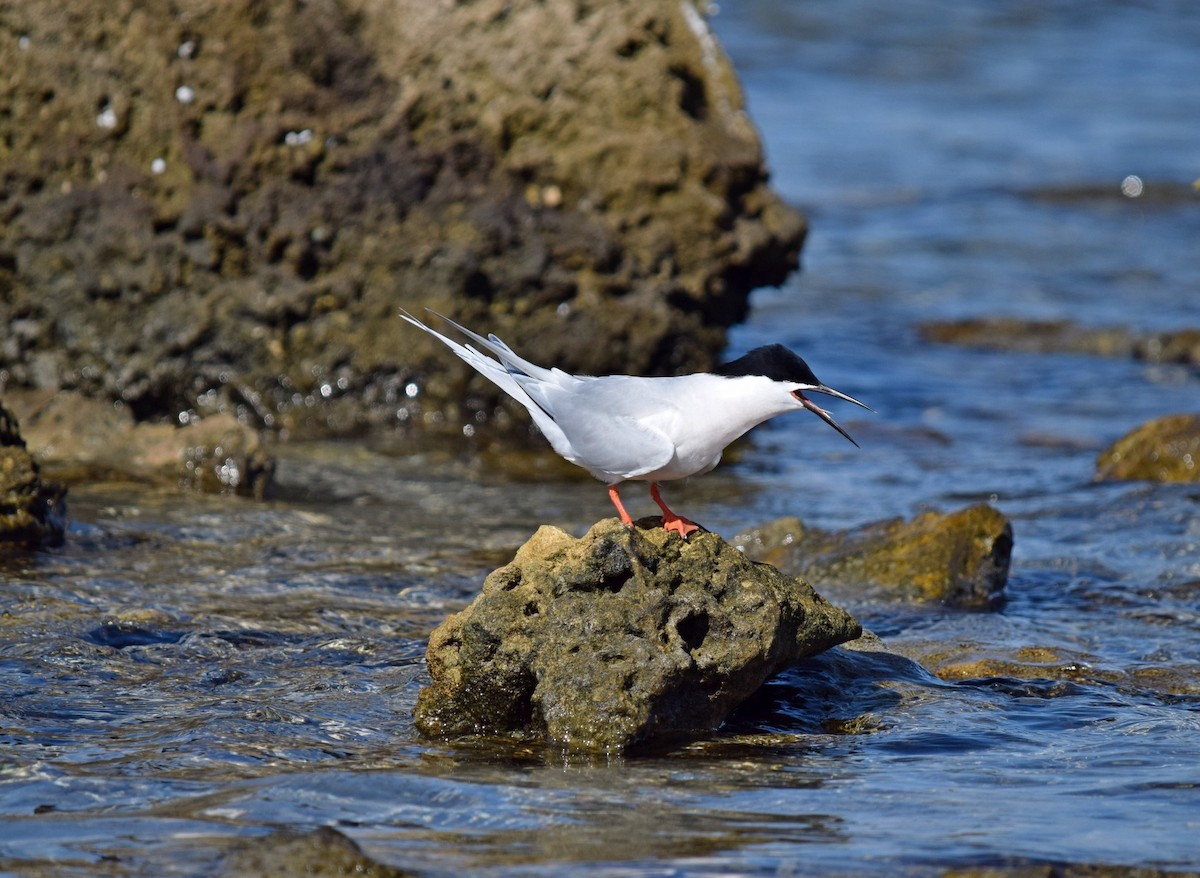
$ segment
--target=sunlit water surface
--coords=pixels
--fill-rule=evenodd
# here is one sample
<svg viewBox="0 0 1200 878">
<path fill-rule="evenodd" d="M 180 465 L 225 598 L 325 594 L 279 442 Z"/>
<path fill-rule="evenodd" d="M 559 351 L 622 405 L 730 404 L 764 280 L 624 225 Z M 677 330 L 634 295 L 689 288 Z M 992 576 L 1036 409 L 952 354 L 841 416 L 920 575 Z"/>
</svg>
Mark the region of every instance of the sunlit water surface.
<svg viewBox="0 0 1200 878">
<path fill-rule="evenodd" d="M 1190 188 L 1200 171 L 1200 11 L 1192 3 L 756 2 L 725 3 L 713 23 L 739 70 L 780 191 L 811 216 L 804 271 L 783 290 L 759 293 L 750 322 L 733 333 L 733 353 L 778 340 L 802 352 L 823 380 L 872 404 L 877 414 L 837 409 L 861 451 L 805 415 L 776 420 L 713 475 L 668 490 L 684 511 L 729 537 L 786 513 L 830 529 L 988 500 L 1012 518 L 1017 541 L 1005 607 L 986 615 L 863 601 L 832 588 L 895 652 L 832 652 L 780 676 L 715 738 L 657 757 L 589 762 L 522 745 L 449 746 L 421 741 L 410 724 L 427 632 L 543 521 L 579 532 L 610 511 L 601 486 L 585 479 L 509 480 L 463 448 L 407 458 L 344 445 L 281 449 L 279 499 L 258 503 L 109 486 L 73 488 L 67 546 L 5 563 L 0 627 L 0 869 L 70 875 L 187 875 L 210 870 L 228 845 L 273 829 L 336 825 L 380 859 L 430 874 L 585 875 L 934 873 L 952 867 L 1058 861 L 1200 869 L 1200 486 L 1092 483 L 1094 454 L 1148 418 L 1198 408 L 1200 382 L 1194 370 L 1115 359 L 983 352 L 926 344 L 915 328 L 923 320 L 1000 314 L 1156 329 L 1200 326 L 1200 205 Z M 1144 179 L 1140 198 L 1121 194 L 1127 175 Z M 636 487 L 627 494 L 641 515 L 653 508 Z M 962 673 L 928 670 L 958 659 Z"/>
</svg>

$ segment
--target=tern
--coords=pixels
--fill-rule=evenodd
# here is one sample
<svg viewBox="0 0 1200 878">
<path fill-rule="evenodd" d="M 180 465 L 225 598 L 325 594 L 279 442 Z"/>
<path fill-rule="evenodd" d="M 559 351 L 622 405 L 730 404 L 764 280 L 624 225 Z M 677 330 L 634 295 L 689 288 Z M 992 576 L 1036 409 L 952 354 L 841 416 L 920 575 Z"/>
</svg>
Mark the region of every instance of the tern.
<svg viewBox="0 0 1200 878">
<path fill-rule="evenodd" d="M 779 343 L 758 348 L 710 372 L 671 377 L 599 376 L 573 375 L 556 368 L 543 368 L 523 358 L 492 333 L 484 337 L 431 310 L 475 344 L 462 344 L 433 329 L 402 309 L 402 318 L 440 340 L 456 355 L 522 405 L 558 454 L 608 485 L 609 497 L 626 527 L 634 524 L 618 493 L 618 484 L 632 480 L 650 482 L 650 496 L 663 512 L 662 527 L 685 538 L 700 526 L 670 510 L 660 495 L 659 483 L 709 472 L 720 462 L 724 448 L 754 427 L 780 414 L 803 409 L 814 413 L 857 447 L 857 443 L 830 415 L 804 394 L 821 392 L 870 410 L 869 406 L 822 383 L 803 359 Z"/>
</svg>

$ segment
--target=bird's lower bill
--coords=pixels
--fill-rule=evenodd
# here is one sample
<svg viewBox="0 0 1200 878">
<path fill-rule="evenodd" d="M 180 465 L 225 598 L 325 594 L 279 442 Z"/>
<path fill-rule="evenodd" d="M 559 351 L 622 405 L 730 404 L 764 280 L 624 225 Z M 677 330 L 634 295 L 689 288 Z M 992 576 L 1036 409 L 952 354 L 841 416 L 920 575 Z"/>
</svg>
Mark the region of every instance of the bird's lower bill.
<svg viewBox="0 0 1200 878">
<path fill-rule="evenodd" d="M 803 407 L 809 411 L 815 414 L 849 441 L 857 447 L 858 443 L 833 419 L 829 412 L 821 408 L 808 398 L 800 391 L 800 390 L 796 390 L 791 393 Z"/>
</svg>

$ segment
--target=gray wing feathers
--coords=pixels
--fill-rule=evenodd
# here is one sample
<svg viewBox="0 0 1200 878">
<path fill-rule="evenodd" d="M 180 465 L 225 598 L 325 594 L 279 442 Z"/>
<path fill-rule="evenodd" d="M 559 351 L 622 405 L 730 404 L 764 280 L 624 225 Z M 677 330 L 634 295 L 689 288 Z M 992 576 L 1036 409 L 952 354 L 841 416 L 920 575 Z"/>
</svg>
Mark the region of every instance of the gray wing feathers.
<svg viewBox="0 0 1200 878">
<path fill-rule="evenodd" d="M 610 484 L 644 475 L 666 466 L 674 455 L 674 446 L 665 435 L 656 429 L 624 417 L 604 418 L 602 431 L 590 430 L 581 432 L 569 431 L 574 455 L 569 459 L 588 470 L 595 477 Z"/>
</svg>

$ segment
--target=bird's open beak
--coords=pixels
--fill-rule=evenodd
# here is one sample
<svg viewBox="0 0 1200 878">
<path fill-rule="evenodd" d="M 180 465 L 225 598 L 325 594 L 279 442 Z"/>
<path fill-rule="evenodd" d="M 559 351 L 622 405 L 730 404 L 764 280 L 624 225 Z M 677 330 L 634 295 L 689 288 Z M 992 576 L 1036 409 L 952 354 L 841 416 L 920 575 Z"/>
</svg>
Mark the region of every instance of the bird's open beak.
<svg viewBox="0 0 1200 878">
<path fill-rule="evenodd" d="M 805 408 L 819 417 L 857 447 L 858 443 L 833 419 L 829 412 L 821 408 L 803 394 L 802 389 L 797 389 L 791 393 Z M 870 407 L 850 396 L 823 385 L 803 388 L 812 392 L 818 392 L 836 397 L 850 402 L 871 411 Z"/>
</svg>

